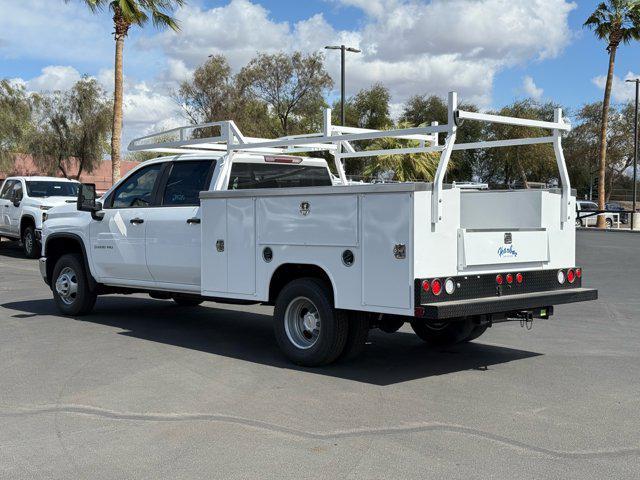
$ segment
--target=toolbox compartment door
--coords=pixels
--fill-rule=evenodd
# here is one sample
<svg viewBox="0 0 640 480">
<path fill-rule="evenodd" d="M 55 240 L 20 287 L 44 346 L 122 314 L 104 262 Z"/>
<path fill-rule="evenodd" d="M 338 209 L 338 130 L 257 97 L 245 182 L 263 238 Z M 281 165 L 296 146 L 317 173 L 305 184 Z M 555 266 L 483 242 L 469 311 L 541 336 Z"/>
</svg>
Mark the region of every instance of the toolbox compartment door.
<svg viewBox="0 0 640 480">
<path fill-rule="evenodd" d="M 474 230 L 460 229 L 458 235 L 458 265 L 459 269 L 482 266 L 535 263 L 537 264 L 549 262 L 549 246 L 547 229 L 542 229 L 518 230 Z"/>
</svg>

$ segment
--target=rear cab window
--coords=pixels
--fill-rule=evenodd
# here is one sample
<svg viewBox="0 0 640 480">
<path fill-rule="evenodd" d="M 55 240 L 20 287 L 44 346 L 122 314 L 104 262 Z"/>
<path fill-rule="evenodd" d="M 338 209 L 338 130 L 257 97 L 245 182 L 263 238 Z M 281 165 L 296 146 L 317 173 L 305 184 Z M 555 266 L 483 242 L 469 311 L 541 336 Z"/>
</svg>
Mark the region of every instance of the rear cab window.
<svg viewBox="0 0 640 480">
<path fill-rule="evenodd" d="M 245 163 L 239 162 L 232 165 L 228 188 L 229 190 L 248 189 L 281 188 L 332 186 L 330 174 L 326 166 L 316 166 L 296 164 L 262 163 Z"/>
</svg>

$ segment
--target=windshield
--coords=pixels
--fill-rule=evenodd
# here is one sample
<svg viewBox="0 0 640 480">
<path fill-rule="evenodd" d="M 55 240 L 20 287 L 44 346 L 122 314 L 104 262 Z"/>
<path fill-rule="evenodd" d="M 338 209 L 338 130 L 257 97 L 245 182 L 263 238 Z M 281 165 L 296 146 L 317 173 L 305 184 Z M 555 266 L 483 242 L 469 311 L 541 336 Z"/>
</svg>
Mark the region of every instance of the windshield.
<svg viewBox="0 0 640 480">
<path fill-rule="evenodd" d="M 50 181 L 27 181 L 26 184 L 28 195 L 30 197 L 50 197 L 54 196 L 77 197 L 78 191 L 78 184 L 74 182 Z"/>
</svg>

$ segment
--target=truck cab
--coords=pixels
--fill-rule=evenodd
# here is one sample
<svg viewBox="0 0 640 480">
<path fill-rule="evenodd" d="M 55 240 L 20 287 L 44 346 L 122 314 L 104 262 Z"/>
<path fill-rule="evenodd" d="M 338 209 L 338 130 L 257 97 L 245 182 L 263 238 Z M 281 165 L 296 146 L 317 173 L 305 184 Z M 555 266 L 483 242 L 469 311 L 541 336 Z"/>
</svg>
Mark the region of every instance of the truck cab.
<svg viewBox="0 0 640 480">
<path fill-rule="evenodd" d="M 36 258 L 40 255 L 42 221 L 48 210 L 56 206 L 76 202 L 79 182 L 55 177 L 24 176 L 15 176 L 6 178 L 0 188 L 0 236 L 5 238 L 19 240 L 22 244 L 25 256 L 29 258 Z"/>
</svg>

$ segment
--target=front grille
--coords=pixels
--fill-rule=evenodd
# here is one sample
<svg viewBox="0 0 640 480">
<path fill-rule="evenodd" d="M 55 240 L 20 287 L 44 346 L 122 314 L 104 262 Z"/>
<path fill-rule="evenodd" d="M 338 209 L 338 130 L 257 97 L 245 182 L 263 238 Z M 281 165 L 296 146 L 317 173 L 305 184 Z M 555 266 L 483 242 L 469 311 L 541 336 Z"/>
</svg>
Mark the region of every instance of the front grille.
<svg viewBox="0 0 640 480">
<path fill-rule="evenodd" d="M 426 279 L 415 279 L 416 305 L 422 305 L 448 301 L 507 296 L 516 294 L 531 293 L 545 291 L 565 290 L 582 287 L 581 278 L 576 277 L 574 283 L 570 283 L 565 279 L 565 284 L 560 284 L 557 279 L 558 269 L 551 270 L 525 271 L 501 271 L 504 281 L 502 285 L 498 285 L 496 281 L 497 273 L 477 275 L 468 275 L 452 277 L 437 277 Z M 455 291 L 451 294 L 447 294 L 444 290 L 437 296 L 433 294 L 431 290 L 425 292 L 422 287 L 423 280 L 431 281 L 437 278 L 444 284 L 447 278 L 452 278 L 456 285 Z M 515 279 L 517 272 L 523 274 L 523 282 L 519 285 Z M 511 286 L 507 284 L 506 277 L 510 272 L 513 276 L 514 280 Z M 566 277 L 568 269 L 563 269 Z"/>
</svg>

